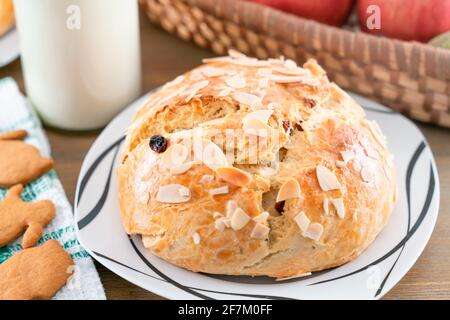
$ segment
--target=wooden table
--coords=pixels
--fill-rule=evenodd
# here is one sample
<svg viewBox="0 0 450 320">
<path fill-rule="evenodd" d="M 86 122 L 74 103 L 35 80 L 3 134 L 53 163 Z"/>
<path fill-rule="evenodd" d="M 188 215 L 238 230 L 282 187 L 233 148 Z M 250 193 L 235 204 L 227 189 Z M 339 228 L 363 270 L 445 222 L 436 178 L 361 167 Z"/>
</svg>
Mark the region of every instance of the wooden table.
<svg viewBox="0 0 450 320">
<path fill-rule="evenodd" d="M 418 124 L 431 146 L 437 162 L 441 185 L 441 197 L 440 212 L 437 224 L 431 239 L 423 253 L 415 265 L 403 279 L 386 295 L 384 299 L 450 299 L 450 196 L 450 130 L 430 125 Z M 143 92 L 147 92 L 199 64 L 204 57 L 212 56 L 211 52 L 182 41 L 151 25 L 145 18 L 141 18 L 142 63 L 143 67 Z M 46 131 L 52 147 L 53 156 L 56 162 L 56 170 L 68 196 L 69 200 L 73 203 L 77 178 L 83 158 L 99 132 L 69 132 L 46 127 Z M 96 262 L 97 268 L 106 291 L 107 299 L 161 299 L 161 297 L 138 287 L 121 278 Z M 22 91 L 25 92 L 20 61 L 16 61 L 9 66 L 0 70 L 0 77 L 11 76 L 17 81 Z"/>
</svg>

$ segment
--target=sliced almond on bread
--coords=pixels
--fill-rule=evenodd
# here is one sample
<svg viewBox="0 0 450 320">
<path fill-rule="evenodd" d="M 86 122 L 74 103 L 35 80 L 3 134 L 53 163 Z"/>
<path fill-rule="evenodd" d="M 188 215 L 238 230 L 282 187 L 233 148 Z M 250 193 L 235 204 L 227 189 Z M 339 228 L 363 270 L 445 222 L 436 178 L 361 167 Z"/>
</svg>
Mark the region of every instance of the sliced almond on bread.
<svg viewBox="0 0 450 320">
<path fill-rule="evenodd" d="M 320 186 L 323 191 L 327 191 L 339 189 L 341 188 L 341 186 L 337 178 L 333 172 L 332 172 L 326 167 L 322 165 L 318 165 L 316 168 L 316 173 L 318 181 Z"/>
<path fill-rule="evenodd" d="M 161 159 L 164 166 L 170 169 L 176 167 L 178 167 L 183 164 L 186 160 L 188 156 L 188 150 L 184 145 L 180 144 L 174 144 L 169 147 L 162 155 Z"/>
<path fill-rule="evenodd" d="M 224 180 L 234 185 L 241 187 L 248 185 L 252 180 L 252 179 L 251 175 L 244 171 L 234 167 L 220 167 L 216 169 L 217 174 Z"/>
<path fill-rule="evenodd" d="M 339 218 L 343 219 L 345 216 L 345 208 L 343 200 L 343 198 L 338 198 L 336 199 L 332 199 L 330 200 L 335 209 L 337 214 Z"/>
<path fill-rule="evenodd" d="M 190 190 L 186 187 L 182 185 L 178 184 L 168 184 L 170 185 L 161 186 L 158 191 L 156 198 L 157 201 L 164 203 L 181 203 L 186 202 L 190 200 Z"/>
<path fill-rule="evenodd" d="M 310 224 L 310 220 L 309 219 L 305 214 L 304 212 L 300 212 L 297 216 L 294 217 L 294 221 L 295 221 L 302 232 L 305 232 L 308 228 Z"/>
<path fill-rule="evenodd" d="M 250 220 L 250 216 L 248 216 L 246 212 L 240 208 L 237 208 L 232 215 L 230 221 L 231 228 L 236 231 L 237 231 L 245 227 Z"/>
<path fill-rule="evenodd" d="M 276 202 L 280 202 L 289 199 L 295 198 L 299 198 L 301 195 L 301 191 L 300 186 L 297 180 L 293 178 L 291 178 L 282 185 L 279 190 L 276 200 Z"/>
<path fill-rule="evenodd" d="M 267 226 L 261 223 L 257 223 L 253 229 L 250 235 L 251 237 L 252 238 L 261 240 L 266 238 L 268 235 L 270 231 L 270 228 Z"/>
<path fill-rule="evenodd" d="M 303 234 L 303 236 L 311 239 L 317 241 L 319 241 L 321 236 L 323 232 L 323 226 L 319 223 L 311 223 Z"/>
</svg>

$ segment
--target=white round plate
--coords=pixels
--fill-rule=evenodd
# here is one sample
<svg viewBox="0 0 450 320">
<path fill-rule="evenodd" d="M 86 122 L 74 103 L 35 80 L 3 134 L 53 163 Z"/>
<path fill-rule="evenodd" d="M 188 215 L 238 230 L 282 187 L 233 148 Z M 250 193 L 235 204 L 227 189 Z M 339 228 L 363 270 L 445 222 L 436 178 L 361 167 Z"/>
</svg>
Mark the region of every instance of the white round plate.
<svg viewBox="0 0 450 320">
<path fill-rule="evenodd" d="M 0 68 L 9 64 L 19 57 L 20 53 L 19 46 L 19 39 L 17 29 L 13 28 L 0 38 Z"/>
<path fill-rule="evenodd" d="M 128 236 L 122 226 L 118 204 L 118 191 L 116 171 L 124 139 L 124 134 L 136 109 L 144 103 L 147 95 L 136 101 L 114 119 L 99 136 L 85 158 L 78 182 L 75 203 L 75 213 L 78 229 L 78 239 L 87 251 L 102 264 L 125 279 L 156 294 L 173 299 L 378 299 L 390 290 L 408 271 L 419 257 L 431 235 L 438 215 L 439 197 L 439 182 L 433 157 L 425 138 L 414 124 L 403 116 L 367 99 L 354 95 L 352 96 L 365 108 L 369 119 L 376 120 L 387 137 L 391 151 L 394 155 L 398 172 L 399 190 L 399 199 L 387 226 L 363 254 L 353 261 L 337 268 L 315 273 L 308 277 L 279 282 L 266 277 L 218 276 L 191 272 L 177 267 L 154 256 L 143 247 L 139 236 Z"/>
</svg>

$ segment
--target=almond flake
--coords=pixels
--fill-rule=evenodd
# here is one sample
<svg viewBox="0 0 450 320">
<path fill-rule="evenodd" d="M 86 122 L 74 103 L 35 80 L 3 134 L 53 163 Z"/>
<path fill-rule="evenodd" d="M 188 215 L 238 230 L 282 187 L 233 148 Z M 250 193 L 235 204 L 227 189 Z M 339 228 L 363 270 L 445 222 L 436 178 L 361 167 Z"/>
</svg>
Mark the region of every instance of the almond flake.
<svg viewBox="0 0 450 320">
<path fill-rule="evenodd" d="M 381 130 L 377 122 L 375 121 L 369 121 L 368 124 L 369 124 L 369 128 L 371 132 L 377 141 L 380 145 L 385 146 L 386 142 L 386 139 Z"/>
<path fill-rule="evenodd" d="M 281 55 L 279 59 L 274 58 L 270 58 L 269 57 L 268 62 L 273 65 L 283 66 L 284 64 L 284 57 L 282 56 Z"/>
<path fill-rule="evenodd" d="M 230 218 L 225 218 L 223 221 L 224 225 L 228 228 L 231 228 L 231 222 Z"/>
<path fill-rule="evenodd" d="M 257 136 L 262 137 L 267 137 L 269 132 L 271 129 L 271 127 L 265 123 L 257 119 L 252 119 L 247 121 L 246 121 L 243 126 L 244 132 L 249 135 Z"/>
<path fill-rule="evenodd" d="M 190 80 L 192 81 L 196 81 L 205 80 L 205 78 L 203 74 L 199 72 L 195 72 L 197 73 L 192 73 L 190 76 Z"/>
<path fill-rule="evenodd" d="M 244 92 L 234 92 L 232 96 L 237 102 L 241 104 L 250 106 L 252 108 L 257 107 L 261 107 L 262 105 L 261 99 L 258 96 Z"/>
<path fill-rule="evenodd" d="M 226 226 L 225 222 L 226 218 L 222 217 L 218 218 L 220 219 L 215 220 L 214 224 L 215 228 L 216 229 L 220 231 L 224 231 L 227 226 Z"/>
<path fill-rule="evenodd" d="M 258 89 L 253 90 L 251 93 L 257 95 L 262 101 L 267 93 L 265 92 L 267 91 L 258 88 Z"/>
<path fill-rule="evenodd" d="M 153 103 L 156 105 L 161 105 L 174 98 L 182 94 L 188 87 L 189 86 L 185 85 L 175 90 L 171 93 L 161 98 L 161 100 L 158 100 Z"/>
<path fill-rule="evenodd" d="M 309 74 L 304 69 L 296 67 L 294 68 L 280 67 L 276 67 L 278 68 L 274 68 L 274 71 L 278 73 L 284 74 L 284 75 L 304 77 L 305 76 Z"/>
<path fill-rule="evenodd" d="M 316 79 L 312 78 L 308 78 L 304 76 L 286 76 L 272 75 L 270 78 L 271 81 L 277 83 L 295 83 L 300 82 L 300 83 L 312 86 L 319 86 L 320 82 Z"/>
<path fill-rule="evenodd" d="M 229 189 L 228 186 L 222 186 L 217 188 L 211 189 L 210 189 L 209 193 L 212 195 L 216 195 L 225 194 L 229 193 Z"/>
<path fill-rule="evenodd" d="M 237 204 L 234 200 L 229 200 L 226 204 L 226 216 L 227 218 L 231 218 L 231 217 L 234 212 L 238 207 Z"/>
<path fill-rule="evenodd" d="M 300 212 L 299 214 L 294 217 L 294 221 L 295 221 L 302 232 L 306 232 L 310 223 L 310 221 L 308 217 L 306 216 L 304 212 Z"/>
<path fill-rule="evenodd" d="M 373 177 L 373 175 L 368 166 L 363 166 L 360 173 L 363 181 L 368 183 L 372 181 Z"/>
<path fill-rule="evenodd" d="M 266 222 L 269 216 L 269 212 L 265 211 L 263 212 L 257 216 L 253 218 L 254 221 L 258 223 L 261 223 Z"/>
<path fill-rule="evenodd" d="M 179 203 L 186 202 L 190 200 L 190 190 L 186 187 L 182 185 L 178 184 L 168 184 L 170 185 L 161 186 L 158 191 L 156 198 L 157 201 L 164 203 Z"/>
<path fill-rule="evenodd" d="M 320 186 L 323 191 L 327 191 L 339 189 L 341 188 L 341 186 L 336 176 L 329 169 L 322 165 L 318 165 L 316 168 L 316 173 L 318 181 Z"/>
<path fill-rule="evenodd" d="M 227 96 L 232 92 L 233 92 L 233 89 L 228 87 L 227 87 L 223 89 L 217 94 L 218 97 L 222 97 Z"/>
<path fill-rule="evenodd" d="M 265 67 L 269 65 L 269 64 L 267 61 L 255 59 L 256 58 L 250 58 L 246 57 L 248 58 L 234 59 L 229 62 L 231 63 L 243 66 L 252 67 Z"/>
<path fill-rule="evenodd" d="M 271 81 L 278 83 L 292 83 L 301 82 L 305 80 L 305 77 L 303 76 L 289 76 L 275 75 L 271 75 L 270 78 Z"/>
<path fill-rule="evenodd" d="M 332 199 L 330 200 L 336 211 L 339 218 L 343 219 L 345 216 L 345 208 L 343 200 L 343 198 L 339 198 L 335 199 Z"/>
<path fill-rule="evenodd" d="M 210 175 L 203 175 L 199 182 L 203 184 L 206 184 L 210 183 L 214 180 L 214 176 Z"/>
<path fill-rule="evenodd" d="M 237 208 L 232 215 L 230 220 L 231 224 L 231 228 L 236 231 L 237 231 L 245 227 L 250 220 L 251 218 L 247 214 L 247 213 L 240 208 Z"/>
<path fill-rule="evenodd" d="M 215 218 L 215 219 L 223 217 L 223 215 L 219 212 L 214 212 L 213 214 L 213 218 Z"/>
<path fill-rule="evenodd" d="M 186 160 L 188 156 L 188 150 L 184 145 L 178 144 L 174 144 L 169 147 L 163 154 L 161 160 L 162 158 L 162 162 L 165 167 L 170 169 L 176 167 L 178 167 L 183 164 Z"/>
<path fill-rule="evenodd" d="M 180 188 L 178 191 L 180 196 L 185 197 L 190 197 L 190 192 L 188 188 Z"/>
<path fill-rule="evenodd" d="M 201 161 L 208 167 L 214 171 L 217 167 L 222 167 L 227 165 L 227 159 L 221 148 L 220 148 L 215 144 L 211 141 L 207 140 L 203 140 L 201 144 L 195 143 L 194 141 L 194 155 L 197 159 Z"/>
<path fill-rule="evenodd" d="M 190 169 L 194 163 L 195 162 L 187 162 L 180 165 L 176 166 L 170 168 L 170 173 L 173 175 L 178 175 L 184 173 Z"/>
<path fill-rule="evenodd" d="M 286 59 L 284 63 L 284 66 L 288 68 L 294 68 L 292 69 L 298 68 L 297 63 L 294 61 L 290 59 Z"/>
<path fill-rule="evenodd" d="M 269 119 L 273 113 L 273 110 L 257 110 L 246 115 L 242 120 L 243 124 L 243 128 L 246 133 L 263 137 L 267 136 L 268 131 L 272 128 L 267 124 Z"/>
<path fill-rule="evenodd" d="M 268 123 L 268 121 L 272 115 L 274 111 L 272 110 L 258 110 L 248 113 L 242 120 L 243 124 L 244 123 L 250 120 L 259 120 L 263 122 L 264 123 Z"/>
<path fill-rule="evenodd" d="M 204 67 L 199 70 L 201 73 L 207 77 L 212 78 L 222 76 L 227 74 L 228 72 L 227 70 L 219 68 L 209 67 Z"/>
<path fill-rule="evenodd" d="M 191 86 L 190 90 L 190 94 L 188 91 L 185 101 L 188 102 L 196 95 L 198 91 L 206 87 L 209 83 L 209 81 L 208 80 L 205 80 L 198 82 Z"/>
<path fill-rule="evenodd" d="M 346 165 L 347 164 L 343 161 L 337 160 L 336 162 L 336 166 L 340 168 L 344 168 Z"/>
<path fill-rule="evenodd" d="M 327 198 L 326 197 L 323 201 L 323 207 L 325 214 L 325 215 L 329 215 L 329 199 Z"/>
<path fill-rule="evenodd" d="M 240 187 L 248 185 L 252 180 L 252 176 L 246 172 L 237 168 L 233 167 L 220 167 L 216 169 L 217 174 L 224 180 L 235 185 Z"/>
<path fill-rule="evenodd" d="M 343 160 L 346 164 L 347 163 L 354 159 L 355 157 L 355 153 L 354 155 L 353 151 L 347 150 L 345 150 L 340 152 Z"/>
<path fill-rule="evenodd" d="M 320 241 L 319 240 L 323 232 L 323 226 L 319 223 L 313 223 L 309 225 L 307 229 L 303 234 L 303 236 L 311 239 L 316 241 Z"/>
<path fill-rule="evenodd" d="M 247 58 L 249 57 L 244 54 L 234 49 L 229 49 L 228 51 L 228 55 L 233 58 L 238 59 Z"/>
<path fill-rule="evenodd" d="M 289 199 L 295 198 L 299 198 L 301 195 L 301 191 L 300 186 L 297 180 L 293 178 L 291 178 L 282 185 L 279 190 L 276 200 L 276 202 L 280 202 Z"/>
<path fill-rule="evenodd" d="M 185 78 L 183 75 L 181 75 L 177 77 L 173 80 L 169 82 L 165 85 L 165 87 L 169 87 L 176 86 L 176 85 L 181 83 Z"/>
<path fill-rule="evenodd" d="M 246 85 L 246 79 L 238 75 L 235 76 L 234 76 L 225 80 L 226 84 L 230 87 L 237 89 L 240 89 L 245 87 Z"/>
<path fill-rule="evenodd" d="M 200 244 L 200 240 L 201 240 L 200 236 L 196 231 L 192 236 L 194 244 L 196 245 Z"/>
<path fill-rule="evenodd" d="M 251 237 L 252 238 L 261 240 L 266 238 L 270 231 L 270 228 L 267 226 L 261 223 L 257 223 L 253 229 L 250 235 Z"/>
</svg>

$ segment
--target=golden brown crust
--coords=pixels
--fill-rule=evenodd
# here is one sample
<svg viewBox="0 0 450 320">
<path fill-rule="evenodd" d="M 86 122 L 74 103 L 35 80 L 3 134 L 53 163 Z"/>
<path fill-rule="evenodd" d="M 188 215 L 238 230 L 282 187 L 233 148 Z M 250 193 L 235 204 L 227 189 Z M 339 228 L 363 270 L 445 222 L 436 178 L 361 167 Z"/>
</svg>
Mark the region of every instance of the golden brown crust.
<svg viewBox="0 0 450 320">
<path fill-rule="evenodd" d="M 128 132 L 125 150 L 119 170 L 119 198 L 124 227 L 129 234 L 142 234 L 144 245 L 161 258 L 190 270 L 219 274 L 242 275 L 264 275 L 280 278 L 292 277 L 342 264 L 355 258 L 372 242 L 388 220 L 395 200 L 396 179 L 390 155 L 383 137 L 376 124 L 367 120 L 361 107 L 335 84 L 329 82 L 323 70 L 311 59 L 300 69 L 290 61 L 279 60 L 261 61 L 232 52 L 232 58 L 215 59 L 177 79 L 152 96 L 138 112 Z M 196 159 L 192 139 L 199 128 L 202 139 L 212 140 L 225 151 L 233 150 L 229 166 L 245 171 L 252 179 L 241 186 L 231 183 L 236 177 L 224 179 L 218 173 L 225 173 L 205 161 Z M 169 145 L 184 144 L 193 160 L 181 174 L 175 174 L 167 168 L 167 156 L 153 152 L 148 146 L 149 137 L 158 133 L 169 139 Z M 294 177 L 300 188 L 284 194 L 292 197 L 285 200 L 282 214 L 275 209 L 275 200 L 280 187 Z M 161 202 L 161 189 L 164 185 L 182 189 L 185 197 L 174 203 Z M 218 133 L 225 134 L 231 128 L 239 141 L 226 147 L 214 139 Z M 226 214 L 231 199 L 241 211 L 235 217 Z M 259 148 L 256 160 L 244 151 L 255 146 Z M 271 214 L 266 221 L 255 218 L 266 211 Z M 247 130 L 265 128 L 263 136 Z M 291 182 L 286 188 L 299 188 Z M 300 212 L 307 218 L 301 221 Z"/>
</svg>

